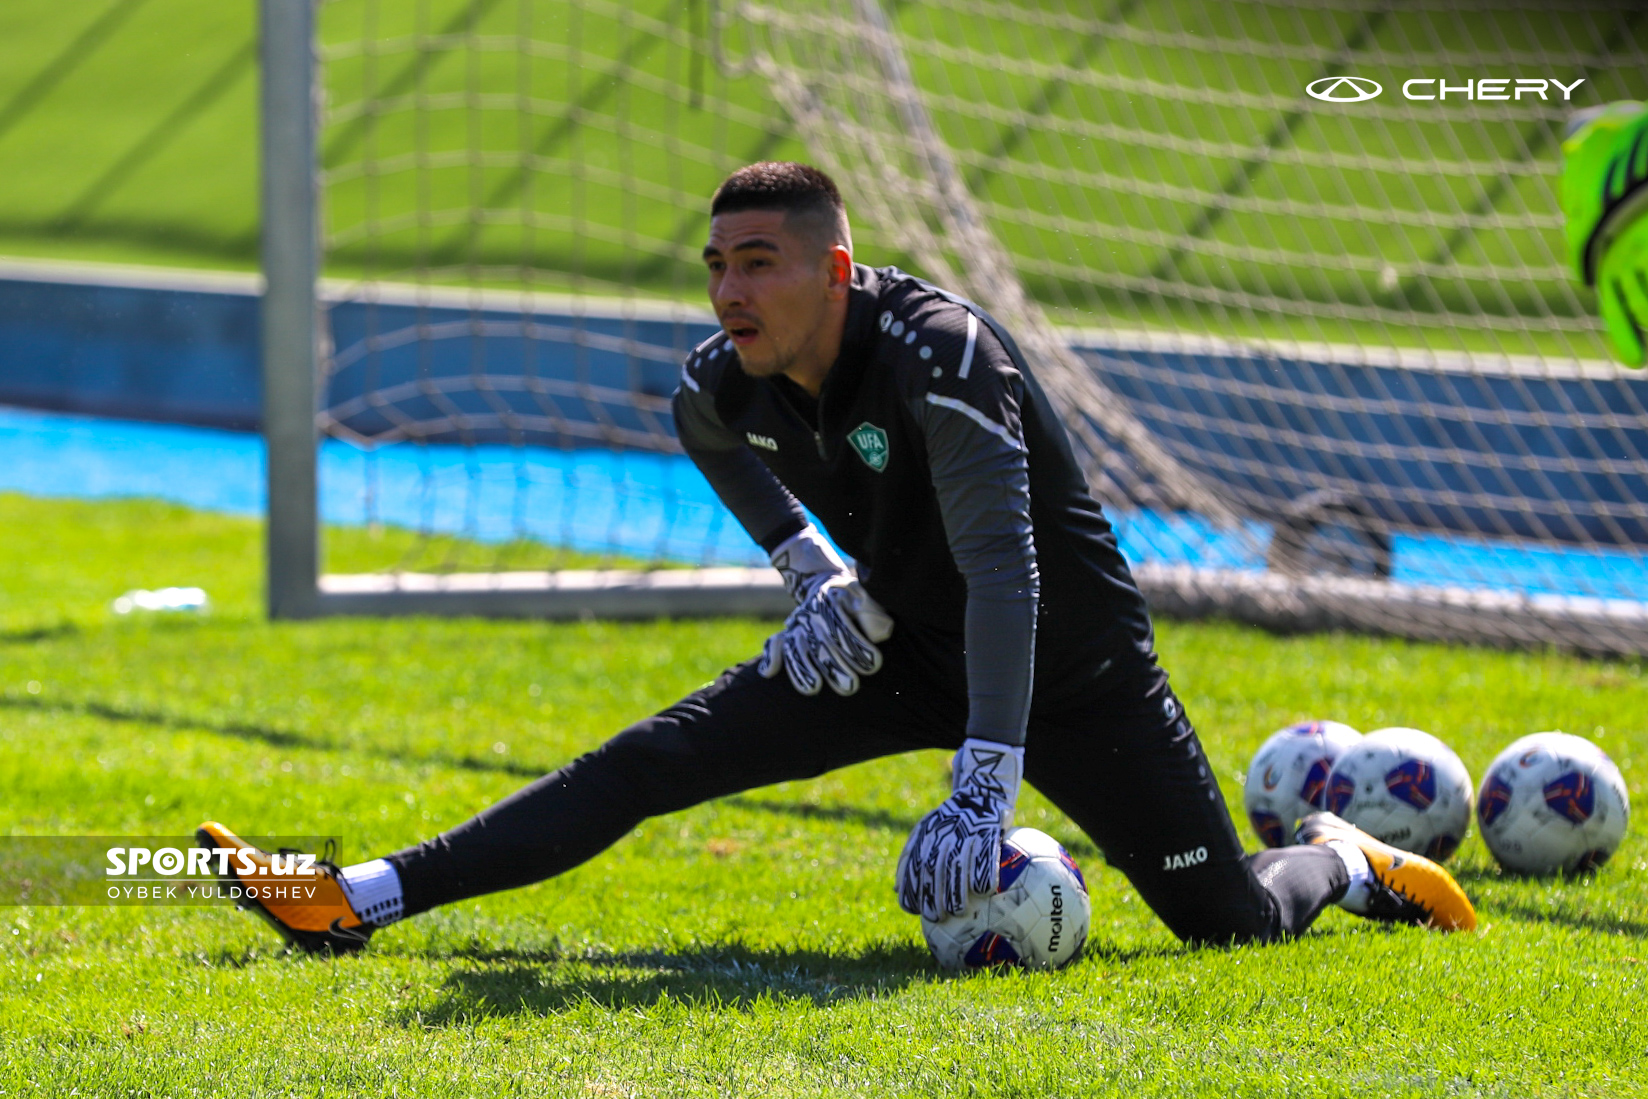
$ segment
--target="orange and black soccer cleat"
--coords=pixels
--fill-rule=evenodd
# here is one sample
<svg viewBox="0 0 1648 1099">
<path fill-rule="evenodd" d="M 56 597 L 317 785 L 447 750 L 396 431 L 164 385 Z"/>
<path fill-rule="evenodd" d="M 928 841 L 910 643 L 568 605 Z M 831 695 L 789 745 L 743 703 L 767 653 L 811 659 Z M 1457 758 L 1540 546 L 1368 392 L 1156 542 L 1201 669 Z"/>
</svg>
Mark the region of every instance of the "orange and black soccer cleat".
<svg viewBox="0 0 1648 1099">
<path fill-rule="evenodd" d="M 373 928 L 362 921 L 352 907 L 340 883 L 337 865 L 320 857 L 313 860 L 313 869 L 305 875 L 289 864 L 283 874 L 272 873 L 272 855 L 245 842 L 220 823 L 208 820 L 195 831 L 198 844 L 208 850 L 228 850 L 233 854 L 219 863 L 219 877 L 224 884 L 239 889 L 238 906 L 258 913 L 292 946 L 309 953 L 345 953 L 359 950 L 367 943 Z M 280 855 L 295 854 L 282 849 Z"/>
<path fill-rule="evenodd" d="M 1477 921 L 1472 903 L 1448 871 L 1430 859 L 1398 849 L 1379 840 L 1331 813 L 1315 812 L 1300 821 L 1295 838 L 1301 844 L 1319 844 L 1341 840 L 1359 849 L 1367 860 L 1372 874 L 1365 903 L 1350 910 L 1374 920 L 1412 924 L 1444 930 L 1474 931 Z"/>
</svg>

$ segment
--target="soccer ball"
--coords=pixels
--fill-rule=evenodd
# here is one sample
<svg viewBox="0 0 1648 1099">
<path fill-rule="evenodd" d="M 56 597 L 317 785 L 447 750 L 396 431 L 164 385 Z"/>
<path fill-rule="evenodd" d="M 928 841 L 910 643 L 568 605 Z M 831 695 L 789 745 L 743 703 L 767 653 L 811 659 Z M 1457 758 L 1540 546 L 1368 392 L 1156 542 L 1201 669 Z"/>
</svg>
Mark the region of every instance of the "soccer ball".
<svg viewBox="0 0 1648 1099">
<path fill-rule="evenodd" d="M 1484 777 L 1478 800 L 1478 818 L 1483 838 L 1499 863 L 1510 871 L 1531 874 L 1586 872 L 1602 865 L 1617 848 L 1625 832 L 1629 814 L 1628 794 L 1619 769 L 1602 750 L 1584 738 L 1558 732 L 1542 732 L 1519 738 L 1495 758 Z"/>
<path fill-rule="evenodd" d="M 1396 727 L 1371 732 L 1339 757 L 1328 780 L 1327 809 L 1382 841 L 1441 862 L 1455 851 L 1467 833 L 1472 810 L 1472 779 L 1456 754 L 1434 736 L 1416 729 Z"/>
<path fill-rule="evenodd" d="M 1332 721 L 1311 721 L 1288 726 L 1269 737 L 1255 755 L 1247 774 L 1243 800 L 1248 817 L 1259 838 L 1270 848 L 1290 844 L 1292 825 L 1309 812 L 1327 808 L 1327 783 L 1334 764 L 1341 754 L 1361 739 L 1361 734 L 1350 726 Z"/>
<path fill-rule="evenodd" d="M 935 921 L 922 917 L 922 931 L 939 965 L 953 969 L 980 968 L 1013 963 L 1029 969 L 1056 969 L 1078 958 L 1085 944 L 1090 922 L 1090 903 L 1083 875 L 1066 850 L 1055 839 L 1036 829 L 1021 827 L 1009 830 L 1002 841 L 999 889 L 994 895 L 971 894 L 964 912 Z"/>
</svg>

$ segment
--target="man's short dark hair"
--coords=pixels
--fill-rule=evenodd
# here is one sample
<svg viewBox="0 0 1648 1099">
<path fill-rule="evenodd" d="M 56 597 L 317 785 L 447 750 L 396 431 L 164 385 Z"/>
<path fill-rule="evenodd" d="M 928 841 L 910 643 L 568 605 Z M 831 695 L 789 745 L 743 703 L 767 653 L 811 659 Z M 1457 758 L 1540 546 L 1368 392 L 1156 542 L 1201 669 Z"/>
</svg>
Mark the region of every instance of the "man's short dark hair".
<svg viewBox="0 0 1648 1099">
<path fill-rule="evenodd" d="M 834 182 L 827 174 L 812 166 L 791 162 L 759 162 L 737 170 L 722 182 L 712 199 L 711 216 L 751 210 L 780 210 L 786 212 L 786 220 L 805 219 L 812 234 L 851 249 L 851 239 L 843 200 Z"/>
</svg>

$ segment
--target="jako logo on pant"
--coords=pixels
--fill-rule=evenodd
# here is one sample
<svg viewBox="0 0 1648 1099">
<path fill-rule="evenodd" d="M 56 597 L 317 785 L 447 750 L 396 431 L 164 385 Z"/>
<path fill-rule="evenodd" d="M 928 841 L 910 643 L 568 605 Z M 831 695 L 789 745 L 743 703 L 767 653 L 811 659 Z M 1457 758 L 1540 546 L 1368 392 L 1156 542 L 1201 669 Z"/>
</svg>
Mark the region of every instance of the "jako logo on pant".
<svg viewBox="0 0 1648 1099">
<path fill-rule="evenodd" d="M 1208 859 L 1208 852 L 1206 846 L 1200 846 L 1193 850 L 1178 854 L 1171 855 L 1164 858 L 1163 870 L 1173 870 L 1185 868 L 1203 863 Z"/>
</svg>

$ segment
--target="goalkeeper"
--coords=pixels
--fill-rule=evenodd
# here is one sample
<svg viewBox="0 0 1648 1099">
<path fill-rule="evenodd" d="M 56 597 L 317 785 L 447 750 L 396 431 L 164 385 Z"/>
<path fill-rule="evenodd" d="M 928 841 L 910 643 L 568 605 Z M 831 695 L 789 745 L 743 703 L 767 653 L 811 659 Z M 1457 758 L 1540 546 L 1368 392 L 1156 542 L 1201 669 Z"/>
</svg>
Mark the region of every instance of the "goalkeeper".
<svg viewBox="0 0 1648 1099">
<path fill-rule="evenodd" d="M 552 877 L 599 853 L 644 819 L 750 788 L 921 748 L 954 750 L 953 794 L 915 825 L 895 871 L 900 905 L 937 919 L 997 885 L 1000 840 L 1025 780 L 1069 814 L 1179 938 L 1196 942 L 1270 940 L 1300 934 L 1330 902 L 1377 919 L 1471 929 L 1472 904 L 1439 865 L 1385 846 L 1325 813 L 1305 819 L 1296 846 L 1246 856 L 1197 735 L 1154 655 L 1152 623 L 1110 526 L 1086 487 L 1060 423 L 1010 335 L 978 307 L 895 269 L 855 265 L 843 202 L 829 177 L 803 164 L 761 163 L 734 172 L 713 196 L 706 259 L 710 299 L 723 329 L 687 356 L 673 407 L 681 444 L 782 575 L 796 608 L 760 655 L 447 832 L 381 859 L 326 871 L 311 901 L 263 900 L 258 909 L 293 945 L 310 950 L 358 948 L 375 928 L 443 904 Z M 204 844 L 268 858 L 211 821 L 198 832 Z M 857 564 L 850 570 L 802 510 L 804 504 Z"/>
<path fill-rule="evenodd" d="M 1563 147 L 1564 161 L 1560 188 L 1570 259 L 1579 280 L 1597 291 L 1599 310 L 1615 355 L 1628 366 L 1642 367 L 1648 354 L 1648 184 L 1648 103 L 1621 101 L 1577 113 L 1571 120 Z"/>
</svg>

